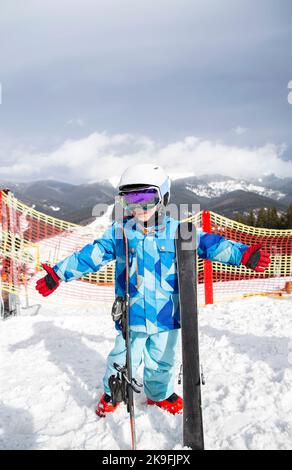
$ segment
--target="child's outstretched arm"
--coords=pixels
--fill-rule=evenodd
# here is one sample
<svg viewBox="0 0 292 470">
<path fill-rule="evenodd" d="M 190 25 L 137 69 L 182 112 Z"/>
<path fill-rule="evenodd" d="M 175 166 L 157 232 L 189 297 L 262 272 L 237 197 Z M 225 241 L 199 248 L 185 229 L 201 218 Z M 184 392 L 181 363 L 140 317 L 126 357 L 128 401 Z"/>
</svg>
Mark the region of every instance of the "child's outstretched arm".
<svg viewBox="0 0 292 470">
<path fill-rule="evenodd" d="M 112 225 L 102 237 L 96 240 L 91 244 L 86 245 L 78 252 L 76 252 L 69 256 L 52 267 L 45 265 L 42 267 L 47 271 L 47 275 L 37 281 L 36 288 L 41 295 L 47 296 L 54 292 L 60 284 L 61 280 L 67 282 L 73 280 L 78 279 L 85 274 L 99 271 L 102 266 L 115 259 L 116 255 L 114 235 L 114 229 Z"/>
<path fill-rule="evenodd" d="M 270 255 L 260 249 L 262 245 L 249 246 L 244 244 L 225 239 L 222 235 L 212 234 L 202 232 L 198 232 L 198 254 L 201 258 L 219 262 L 226 264 L 238 266 L 243 263 L 248 268 L 262 273 L 270 263 Z"/>
</svg>

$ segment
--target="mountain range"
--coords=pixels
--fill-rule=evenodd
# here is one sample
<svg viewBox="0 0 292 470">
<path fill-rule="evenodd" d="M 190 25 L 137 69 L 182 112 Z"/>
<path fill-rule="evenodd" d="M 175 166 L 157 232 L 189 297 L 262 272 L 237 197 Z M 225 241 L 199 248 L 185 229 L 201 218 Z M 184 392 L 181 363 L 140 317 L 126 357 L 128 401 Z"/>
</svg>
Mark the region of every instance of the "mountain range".
<svg viewBox="0 0 292 470">
<path fill-rule="evenodd" d="M 255 179 L 241 179 L 220 175 L 207 175 L 198 177 L 190 177 L 173 180 L 171 190 L 171 202 L 178 203 L 199 204 L 202 209 L 208 209 L 232 218 L 236 212 L 245 213 L 252 209 L 257 210 L 261 208 L 275 207 L 279 212 L 285 211 L 292 202 L 292 178 L 280 178 L 274 175 L 270 175 Z M 92 220 L 92 209 L 97 203 L 112 204 L 117 191 L 109 181 L 75 185 L 53 180 L 44 180 L 26 183 L 18 183 L 6 181 L 0 181 L 0 187 L 9 188 L 19 200 L 41 212 L 76 223 L 85 224 Z"/>
</svg>

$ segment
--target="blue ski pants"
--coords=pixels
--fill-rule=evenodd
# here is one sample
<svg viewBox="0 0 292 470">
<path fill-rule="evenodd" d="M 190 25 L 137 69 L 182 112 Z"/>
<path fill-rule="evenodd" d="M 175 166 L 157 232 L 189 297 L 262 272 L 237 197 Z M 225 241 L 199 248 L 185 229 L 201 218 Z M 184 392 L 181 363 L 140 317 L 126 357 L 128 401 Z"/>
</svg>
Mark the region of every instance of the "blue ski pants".
<svg viewBox="0 0 292 470">
<path fill-rule="evenodd" d="M 149 335 L 148 333 L 131 331 L 132 374 L 136 379 L 136 371 L 144 359 L 144 366 L 143 383 L 146 396 L 152 400 L 159 401 L 166 399 L 174 392 L 175 366 L 175 360 L 176 348 L 178 337 L 178 329 L 167 331 Z M 121 366 L 125 365 L 126 355 L 125 342 L 121 333 L 119 333 L 115 341 L 115 345 L 108 357 L 107 362 L 107 367 L 103 382 L 105 392 L 110 396 L 110 390 L 108 384 L 109 377 L 117 373 L 113 366 L 115 362 Z"/>
</svg>

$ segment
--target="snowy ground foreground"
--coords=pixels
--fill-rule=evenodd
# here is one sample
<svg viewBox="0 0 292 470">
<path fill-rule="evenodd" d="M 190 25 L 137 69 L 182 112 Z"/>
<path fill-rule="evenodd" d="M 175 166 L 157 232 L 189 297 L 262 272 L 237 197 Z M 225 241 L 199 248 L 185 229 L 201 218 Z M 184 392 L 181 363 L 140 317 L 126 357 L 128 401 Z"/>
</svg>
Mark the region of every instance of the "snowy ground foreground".
<svg viewBox="0 0 292 470">
<path fill-rule="evenodd" d="M 25 310 L 21 316 L 0 323 L 0 449 L 130 449 L 130 431 L 128 418 L 124 405 L 113 415 L 103 419 L 97 418 L 94 413 L 96 402 L 102 391 L 102 378 L 105 366 L 106 357 L 112 346 L 115 334 L 109 312 L 109 306 L 100 306 L 93 310 L 71 311 L 60 306 L 60 310 L 50 310 L 46 304 L 37 316 L 29 316 Z M 292 396 L 291 392 L 292 374 L 292 299 L 279 300 L 267 298 L 251 298 L 245 300 L 211 306 L 200 310 L 201 357 L 207 384 L 203 389 L 203 403 L 206 449 L 292 449 Z M 182 417 L 169 415 L 157 408 L 150 408 L 145 405 L 145 395 L 136 397 L 137 435 L 139 449 L 181 449 L 182 435 Z M 177 370 L 181 363 L 178 357 Z"/>
</svg>

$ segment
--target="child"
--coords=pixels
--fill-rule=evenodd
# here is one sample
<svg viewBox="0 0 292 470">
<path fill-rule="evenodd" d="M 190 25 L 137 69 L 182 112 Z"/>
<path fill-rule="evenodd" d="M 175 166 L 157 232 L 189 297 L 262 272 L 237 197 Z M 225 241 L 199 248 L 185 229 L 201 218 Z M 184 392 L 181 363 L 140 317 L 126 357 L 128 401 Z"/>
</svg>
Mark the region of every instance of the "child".
<svg viewBox="0 0 292 470">
<path fill-rule="evenodd" d="M 178 287 L 175 254 L 175 234 L 179 222 L 164 213 L 170 197 L 170 180 L 161 167 L 149 164 L 140 164 L 129 168 L 123 173 L 119 185 L 120 202 L 130 215 L 121 222 L 129 244 L 129 289 L 130 301 L 129 310 L 132 358 L 132 373 L 135 378 L 135 372 L 144 358 L 144 372 L 143 381 L 148 404 L 157 406 L 173 414 L 180 413 L 183 407 L 183 400 L 174 391 L 174 368 L 176 347 L 180 325 Z M 117 297 L 123 297 L 125 293 L 125 265 L 124 242 L 121 232 L 120 222 L 115 221 L 102 237 L 57 264 L 53 268 L 43 265 L 48 274 L 38 281 L 36 288 L 44 296 L 50 295 L 60 284 L 61 280 L 67 282 L 79 278 L 84 274 L 97 271 L 108 262 L 116 259 L 115 292 Z M 198 255 L 203 258 L 232 265 L 243 264 L 253 270 L 263 272 L 270 263 L 269 255 L 260 250 L 261 245 L 248 246 L 225 239 L 219 235 L 200 232 L 198 242 Z M 108 357 L 106 370 L 103 382 L 104 392 L 95 411 L 100 417 L 114 411 L 117 407 L 112 405 L 108 381 L 111 375 L 116 375 L 113 363 L 125 364 L 125 343 L 120 330 L 115 341 L 115 345 Z"/>
</svg>

